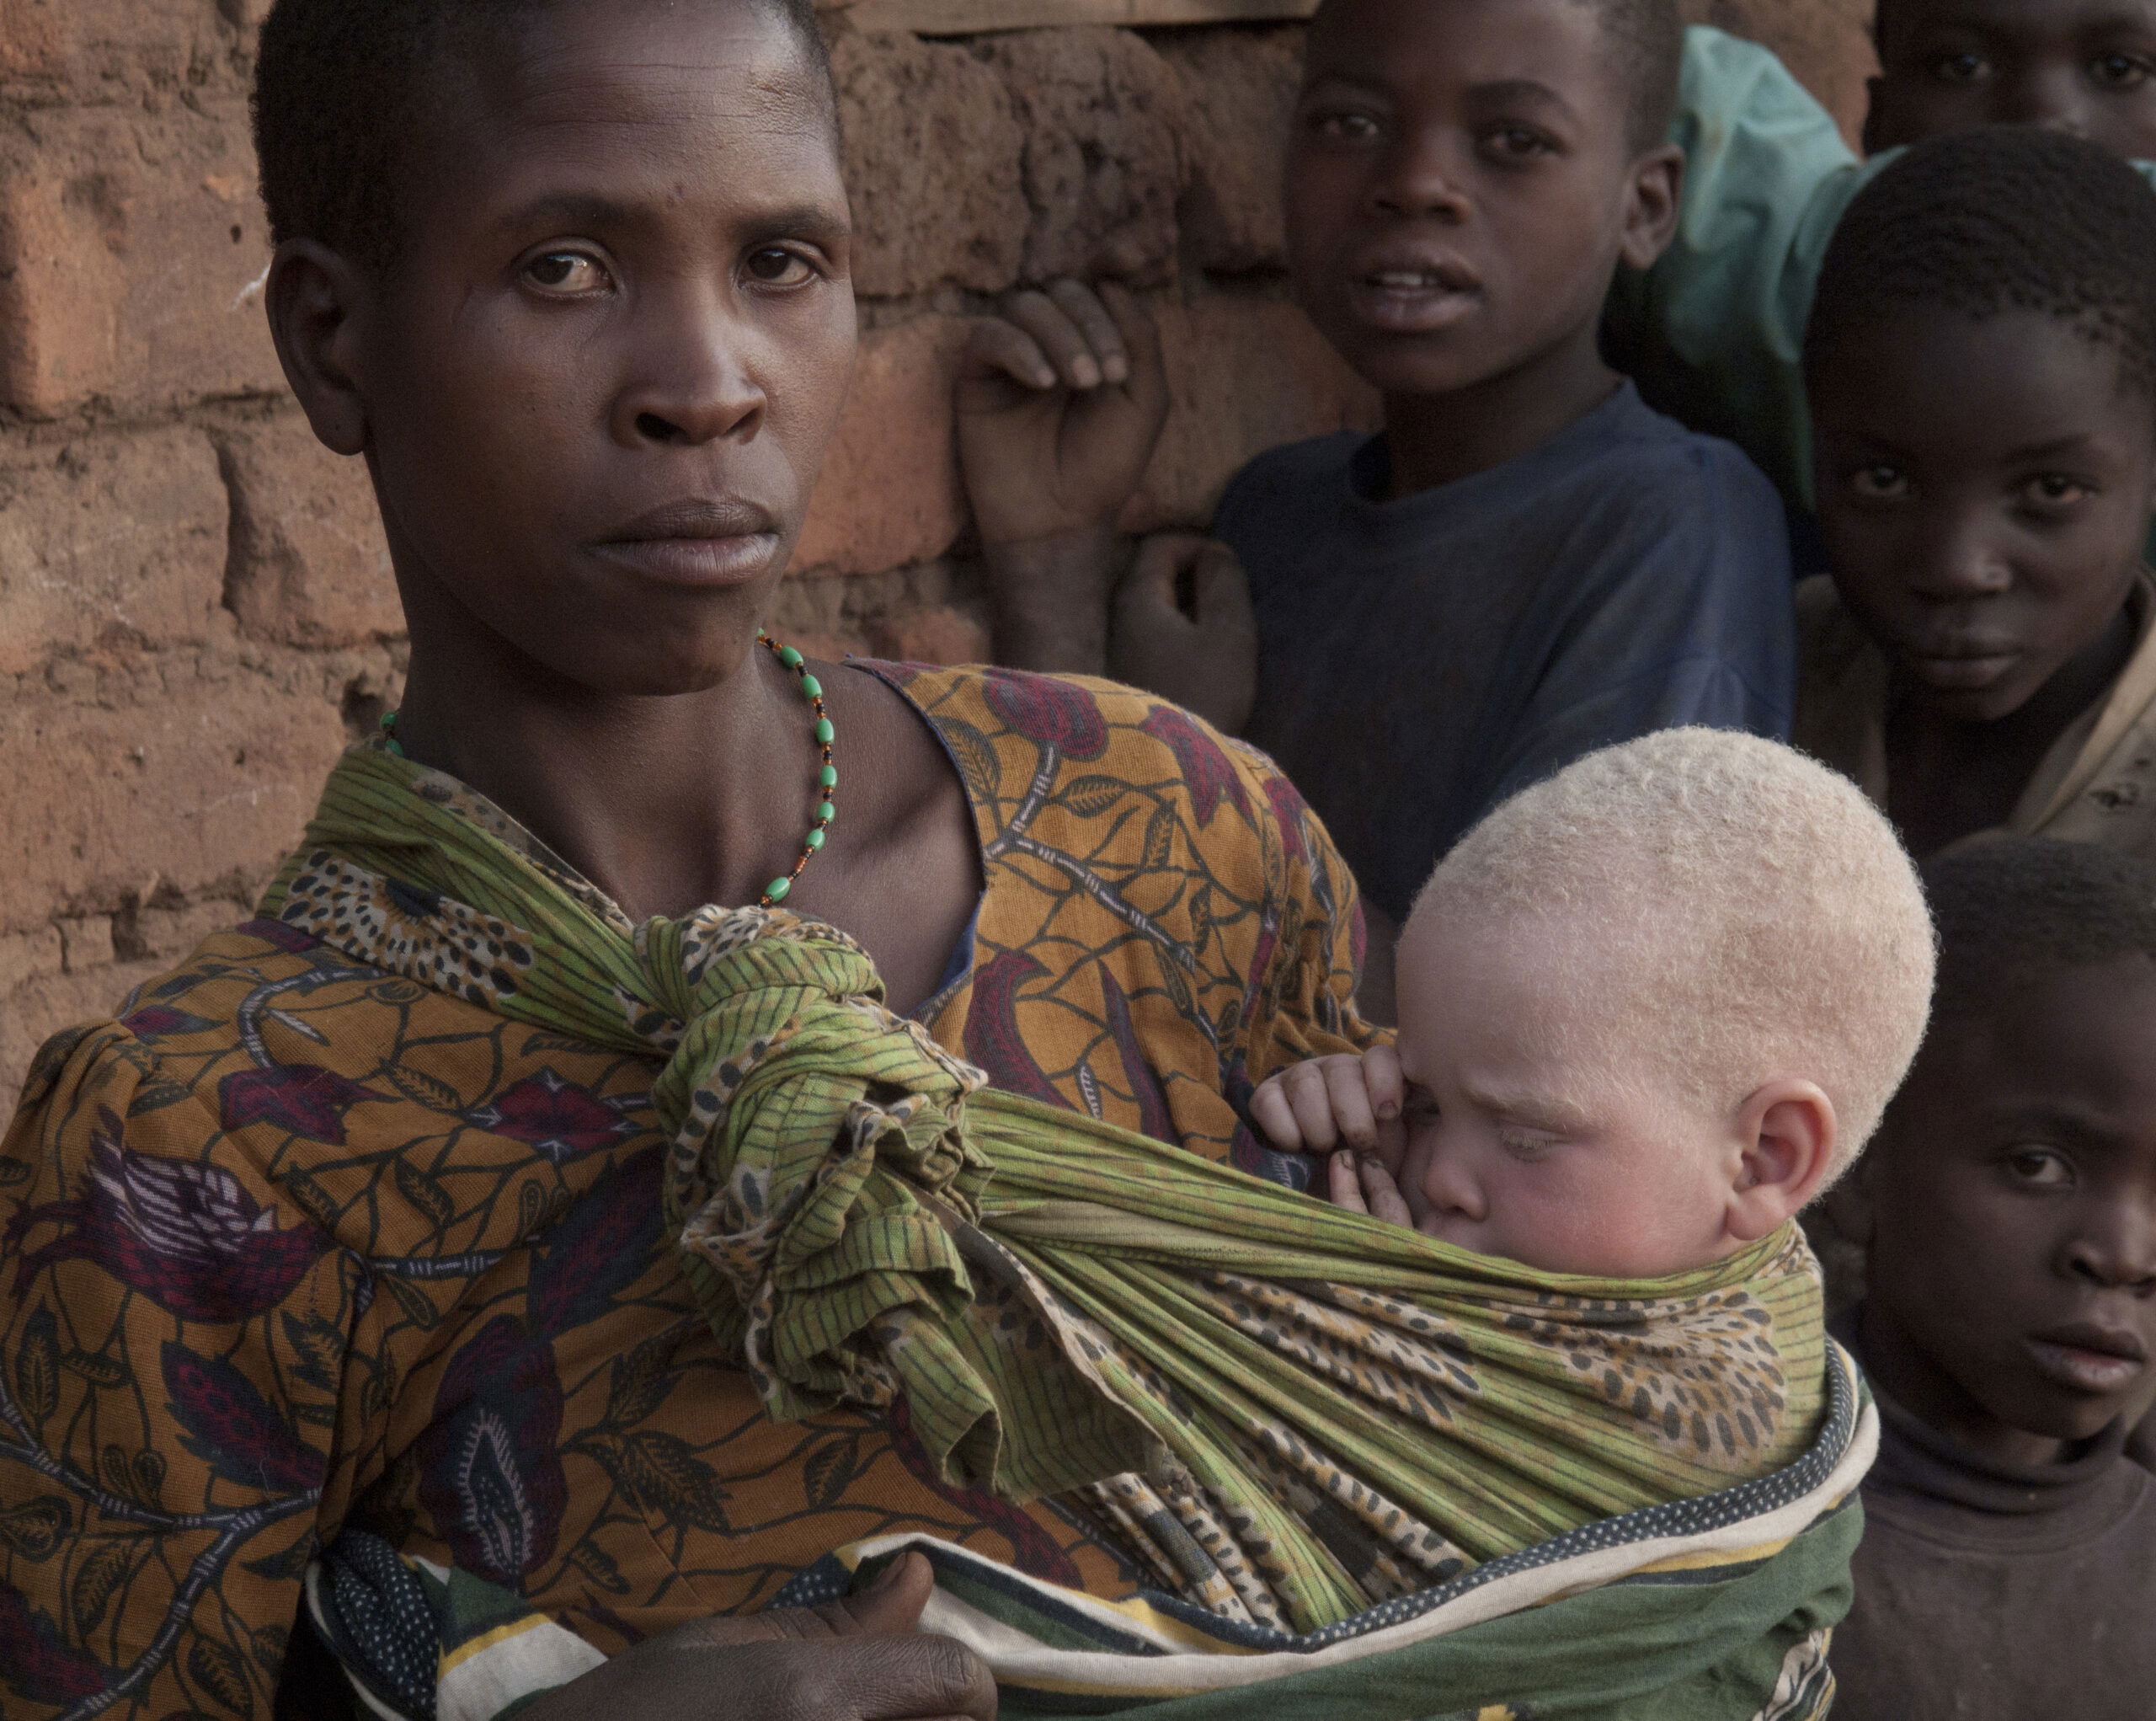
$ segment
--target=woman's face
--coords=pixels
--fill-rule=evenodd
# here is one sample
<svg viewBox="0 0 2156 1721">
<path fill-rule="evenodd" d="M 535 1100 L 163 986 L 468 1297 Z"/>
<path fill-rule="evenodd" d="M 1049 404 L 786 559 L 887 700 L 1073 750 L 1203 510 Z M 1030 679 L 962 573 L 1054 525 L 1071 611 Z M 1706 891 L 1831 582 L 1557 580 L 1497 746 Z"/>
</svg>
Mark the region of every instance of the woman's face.
<svg viewBox="0 0 2156 1721">
<path fill-rule="evenodd" d="M 723 681 L 752 647 L 755 626 L 786 565 L 842 404 L 856 348 L 848 212 L 827 89 L 783 21 L 754 3 L 679 7 L 642 0 L 588 0 L 540 9 L 490 52 L 442 72 L 440 101 L 410 154 L 399 259 L 351 321 L 349 366 L 363 401 L 368 453 L 419 648 L 435 617 L 467 633 L 473 624 L 568 686 L 611 696 L 692 692 Z"/>
</svg>

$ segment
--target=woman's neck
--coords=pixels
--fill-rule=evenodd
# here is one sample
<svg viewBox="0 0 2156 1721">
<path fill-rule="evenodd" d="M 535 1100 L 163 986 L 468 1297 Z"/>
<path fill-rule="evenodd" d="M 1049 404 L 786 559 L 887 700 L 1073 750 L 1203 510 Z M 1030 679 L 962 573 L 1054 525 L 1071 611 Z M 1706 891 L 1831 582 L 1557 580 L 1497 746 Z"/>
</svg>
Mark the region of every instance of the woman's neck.
<svg viewBox="0 0 2156 1721">
<path fill-rule="evenodd" d="M 1592 326 L 1509 371 L 1462 389 L 1435 396 L 1395 395 L 1385 399 L 1385 436 L 1392 476 L 1388 500 L 1396 500 L 1495 468 L 1540 446 L 1608 399 L 1621 380 L 1600 358 L 1597 329 Z"/>
<path fill-rule="evenodd" d="M 397 735 L 414 761 L 446 772 L 489 798 L 636 920 L 657 913 L 681 914 L 707 902 L 750 903 L 792 858 L 810 820 L 810 782 L 816 756 L 805 708 L 787 676 L 752 643 L 736 671 L 703 692 L 659 697 L 601 696 L 571 686 L 495 641 L 460 640 L 453 649 L 416 638 Z"/>
</svg>

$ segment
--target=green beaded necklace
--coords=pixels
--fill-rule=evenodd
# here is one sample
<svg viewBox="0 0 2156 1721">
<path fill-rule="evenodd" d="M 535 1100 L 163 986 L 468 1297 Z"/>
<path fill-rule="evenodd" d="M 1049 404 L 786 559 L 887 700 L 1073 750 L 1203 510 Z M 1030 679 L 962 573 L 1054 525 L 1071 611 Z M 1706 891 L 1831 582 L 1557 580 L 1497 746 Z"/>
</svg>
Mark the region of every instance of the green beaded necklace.
<svg viewBox="0 0 2156 1721">
<path fill-rule="evenodd" d="M 757 637 L 784 668 L 798 676 L 800 691 L 816 715 L 813 731 L 822 760 L 814 780 L 819 798 L 815 819 L 789 872 L 769 883 L 759 901 L 759 907 L 770 908 L 787 900 L 795 881 L 814 857 L 825 847 L 828 830 L 836 815 L 833 799 L 838 778 L 833 759 L 835 729 L 825 710 L 820 681 L 808 670 L 802 655 L 792 648 L 781 645 L 760 628 Z M 380 719 L 387 750 L 398 757 L 405 756 L 405 751 L 395 735 L 398 712 L 386 711 Z"/>
</svg>

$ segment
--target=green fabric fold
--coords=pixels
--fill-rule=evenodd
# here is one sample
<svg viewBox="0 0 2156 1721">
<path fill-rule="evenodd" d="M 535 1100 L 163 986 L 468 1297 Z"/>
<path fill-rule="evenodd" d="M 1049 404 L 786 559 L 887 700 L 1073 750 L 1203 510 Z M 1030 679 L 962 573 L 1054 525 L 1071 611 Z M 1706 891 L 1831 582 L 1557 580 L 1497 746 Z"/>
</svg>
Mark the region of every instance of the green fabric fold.
<svg viewBox="0 0 2156 1721">
<path fill-rule="evenodd" d="M 873 963 L 846 935 L 778 911 L 714 909 L 638 926 L 461 784 L 372 748 L 349 754 L 265 909 L 330 939 L 356 917 L 403 917 L 412 974 L 460 988 L 506 1016 L 613 1050 L 666 1056 L 654 1098 L 670 1142 L 665 1212 L 698 1301 L 778 1420 L 905 1398 L 914 1429 L 946 1480 L 1015 1499 L 1072 1495 L 1147 1563 L 1161 1586 L 1233 1620 L 1307 1633 L 1598 1520 L 1722 1490 L 1789 1465 L 1817 1431 L 1825 1350 L 1816 1268 L 1794 1227 L 1704 1270 L 1648 1284 L 1567 1278 L 1452 1248 L 1090 1118 L 989 1088 L 979 1073 L 886 1008 Z"/>
</svg>

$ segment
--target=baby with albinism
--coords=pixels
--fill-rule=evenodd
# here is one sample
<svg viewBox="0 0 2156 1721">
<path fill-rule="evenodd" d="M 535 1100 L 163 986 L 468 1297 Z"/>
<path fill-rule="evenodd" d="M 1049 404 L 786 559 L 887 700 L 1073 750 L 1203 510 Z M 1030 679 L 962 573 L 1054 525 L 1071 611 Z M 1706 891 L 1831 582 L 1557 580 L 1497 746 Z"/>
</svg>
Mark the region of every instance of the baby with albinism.
<svg viewBox="0 0 2156 1721">
<path fill-rule="evenodd" d="M 1331 1199 L 1446 1242 L 1550 1271 L 1636 1280 L 1672 1276 L 1725 1259 L 1777 1232 L 1849 1166 L 1881 1118 L 1924 1036 L 1934 975 L 1934 939 L 1921 885 L 1892 828 L 1854 784 L 1781 745 L 1742 735 L 1686 728 L 1596 752 L 1502 804 L 1454 847 L 1422 890 L 1400 943 L 1398 1046 L 1299 1062 L 1267 1080 L 1252 1098 L 1252 1119 L 1280 1147 L 1330 1153 Z"/>
</svg>

